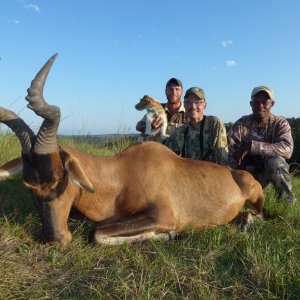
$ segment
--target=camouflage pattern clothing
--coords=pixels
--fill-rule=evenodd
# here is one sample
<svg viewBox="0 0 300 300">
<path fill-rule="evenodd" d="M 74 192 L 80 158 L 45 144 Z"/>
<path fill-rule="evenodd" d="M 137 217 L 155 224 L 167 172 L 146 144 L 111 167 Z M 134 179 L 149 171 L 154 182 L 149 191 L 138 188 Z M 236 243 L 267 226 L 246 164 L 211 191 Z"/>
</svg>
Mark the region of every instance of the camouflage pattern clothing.
<svg viewBox="0 0 300 300">
<path fill-rule="evenodd" d="M 177 129 L 164 144 L 177 154 L 183 157 L 199 160 L 204 160 L 220 164 L 221 165 L 228 165 L 228 153 L 226 131 L 225 127 L 221 121 L 217 117 L 211 116 L 204 116 L 203 120 L 197 124 L 186 123 Z"/>
<path fill-rule="evenodd" d="M 291 157 L 293 150 L 293 142 L 290 125 L 285 118 L 271 114 L 267 124 L 257 123 L 252 114 L 240 118 L 231 128 L 228 132 L 229 163 L 232 168 L 238 168 L 247 170 L 260 182 L 264 189 L 271 181 L 281 197 L 284 193 L 288 202 L 293 202 L 296 200 L 291 188 L 291 181 L 288 164 L 285 160 Z M 240 166 L 237 165 L 236 154 L 244 145 L 251 145 L 250 153 L 244 160 Z"/>
<path fill-rule="evenodd" d="M 166 133 L 169 135 L 171 135 L 175 130 L 177 128 L 188 122 L 188 120 L 183 103 L 181 103 L 181 105 L 177 113 L 176 113 L 172 115 L 171 114 L 168 109 L 167 104 L 166 102 L 165 104 L 161 104 L 164 108 L 167 115 L 168 125 Z"/>
<path fill-rule="evenodd" d="M 187 117 L 183 103 L 181 103 L 181 105 L 177 113 L 176 113 L 172 115 L 171 114 L 168 109 L 167 104 L 168 103 L 162 103 L 162 105 L 164 109 L 167 116 L 168 124 L 168 126 L 166 132 L 167 135 L 171 135 L 175 130 L 177 128 L 188 121 Z M 145 138 L 143 139 L 146 141 L 151 141 L 149 140 L 160 142 L 162 142 L 159 135 L 152 137 L 147 136 L 143 133 L 140 135 Z M 146 123 L 146 114 L 141 121 L 142 121 Z"/>
</svg>

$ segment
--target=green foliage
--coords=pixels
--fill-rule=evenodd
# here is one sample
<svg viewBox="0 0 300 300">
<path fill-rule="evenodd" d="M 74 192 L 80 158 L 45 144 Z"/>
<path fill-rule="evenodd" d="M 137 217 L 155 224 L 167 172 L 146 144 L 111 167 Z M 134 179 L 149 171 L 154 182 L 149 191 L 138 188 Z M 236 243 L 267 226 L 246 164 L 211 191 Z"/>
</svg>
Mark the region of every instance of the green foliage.
<svg viewBox="0 0 300 300">
<path fill-rule="evenodd" d="M 94 155 L 108 156 L 117 154 L 131 145 L 136 142 L 137 138 L 136 135 L 109 135 L 105 137 L 89 136 L 59 136 L 59 144 L 63 146 L 68 146 L 87 153 Z"/>
<path fill-rule="evenodd" d="M 293 154 L 289 161 L 292 165 L 292 169 L 296 171 L 298 173 L 300 173 L 300 118 L 289 118 L 287 119 L 291 127 L 293 137 L 294 141 L 294 149 Z"/>
<path fill-rule="evenodd" d="M 147 242 L 130 245 L 111 246 L 91 245 L 88 241 L 88 233 L 94 225 L 87 221 L 70 220 L 69 225 L 73 238 L 71 244 L 65 247 L 45 245 L 39 241 L 41 225 L 31 193 L 23 186 L 21 178 L 17 177 L 0 182 L 0 200 L 2 212 L 0 216 L 0 269 L 2 270 L 0 280 L 0 299 L 239 299 L 298 299 L 300 292 L 300 207 L 299 202 L 293 207 L 276 201 L 273 188 L 266 190 L 266 208 L 271 215 L 270 219 L 253 225 L 248 233 L 240 232 L 234 224 L 203 229 L 199 231 L 187 230 L 182 240 L 166 242 Z M 128 146 L 132 141 L 123 141 L 101 146 L 83 142 L 63 137 L 59 142 L 96 155 L 110 155 Z M 15 141 L 1 144 L 3 152 L 8 153 L 3 162 L 16 156 L 18 147 L 14 145 Z M 300 178 L 293 178 L 293 183 L 298 199 L 300 199 Z"/>
<path fill-rule="evenodd" d="M 0 150 L 1 148 L 0 155 L 0 164 L 2 164 L 10 160 L 19 156 L 20 156 L 21 148 L 17 138 L 14 134 L 4 134 L 0 132 Z"/>
</svg>

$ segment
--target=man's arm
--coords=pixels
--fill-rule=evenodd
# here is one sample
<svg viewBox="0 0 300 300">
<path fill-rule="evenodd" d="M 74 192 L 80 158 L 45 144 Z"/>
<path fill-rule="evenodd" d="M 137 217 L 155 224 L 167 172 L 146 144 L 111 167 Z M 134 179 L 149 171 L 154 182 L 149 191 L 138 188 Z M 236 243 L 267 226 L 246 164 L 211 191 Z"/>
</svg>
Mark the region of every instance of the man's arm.
<svg viewBox="0 0 300 300">
<path fill-rule="evenodd" d="M 145 122 L 141 120 L 142 121 L 139 121 L 136 125 L 136 129 L 137 131 L 142 133 L 145 132 L 146 124 Z"/>
<path fill-rule="evenodd" d="M 212 134 L 214 134 L 215 138 L 214 156 L 217 163 L 221 165 L 227 165 L 229 164 L 228 159 L 228 147 L 227 140 L 226 129 L 223 123 L 222 123 L 217 117 L 214 125 L 214 129 Z"/>
<path fill-rule="evenodd" d="M 238 168 L 238 166 L 240 166 L 242 161 L 246 155 L 250 152 L 249 148 L 251 147 L 251 142 L 246 139 L 247 133 L 247 128 L 243 126 L 240 123 L 236 122 L 230 129 L 227 134 L 228 148 L 228 158 L 230 167 L 234 169 Z"/>
<path fill-rule="evenodd" d="M 276 123 L 274 128 L 273 143 L 262 142 L 256 141 L 252 141 L 250 154 L 255 155 L 260 155 L 264 157 L 280 156 L 286 159 L 290 158 L 292 154 L 294 145 L 290 126 L 286 119 L 282 118 Z"/>
<path fill-rule="evenodd" d="M 184 142 L 184 135 L 182 132 L 182 127 L 179 128 L 178 127 L 164 143 L 165 147 L 166 146 L 178 155 L 181 155 L 182 153 L 182 149 Z"/>
<path fill-rule="evenodd" d="M 258 155 L 264 157 L 280 156 L 287 159 L 292 155 L 293 147 L 293 141 L 291 133 L 291 129 L 289 124 L 286 119 L 282 118 L 275 124 L 272 143 L 250 140 L 248 133 L 248 129 L 240 122 L 236 122 L 233 126 L 228 133 L 229 159 L 230 166 L 234 168 L 238 167 L 242 162 L 244 158 L 248 155 Z"/>
</svg>

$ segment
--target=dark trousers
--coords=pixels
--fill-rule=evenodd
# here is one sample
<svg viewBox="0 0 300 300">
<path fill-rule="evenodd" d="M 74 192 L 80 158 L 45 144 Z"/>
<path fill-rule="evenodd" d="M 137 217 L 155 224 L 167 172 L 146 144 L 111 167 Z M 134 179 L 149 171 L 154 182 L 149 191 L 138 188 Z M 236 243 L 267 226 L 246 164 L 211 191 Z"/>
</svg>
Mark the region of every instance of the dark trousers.
<svg viewBox="0 0 300 300">
<path fill-rule="evenodd" d="M 288 202 L 293 204 L 296 200 L 295 195 L 292 190 L 291 178 L 289 172 L 289 167 L 285 159 L 281 157 L 277 156 L 277 157 L 264 158 L 256 156 L 249 156 L 243 164 L 242 168 L 246 170 L 252 174 L 256 180 L 258 180 L 264 189 L 269 183 L 273 184 L 280 198 L 284 198 Z"/>
</svg>

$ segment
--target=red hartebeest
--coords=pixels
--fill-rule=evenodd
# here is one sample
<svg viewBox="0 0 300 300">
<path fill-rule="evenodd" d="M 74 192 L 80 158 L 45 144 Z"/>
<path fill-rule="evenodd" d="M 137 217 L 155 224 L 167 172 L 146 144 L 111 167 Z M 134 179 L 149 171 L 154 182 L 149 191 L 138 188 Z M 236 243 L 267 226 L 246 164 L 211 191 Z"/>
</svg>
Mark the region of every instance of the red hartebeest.
<svg viewBox="0 0 300 300">
<path fill-rule="evenodd" d="M 55 54 L 37 74 L 28 90 L 28 107 L 44 120 L 36 136 L 26 123 L 14 113 L 4 108 L 0 108 L 0 121 L 10 127 L 19 138 L 22 148 L 21 158 L 14 159 L 0 167 L 0 178 L 23 172 L 23 181 L 35 196 L 42 223 L 45 240 L 50 243 L 59 242 L 64 245 L 71 241 L 71 235 L 67 226 L 67 220 L 72 206 L 88 219 L 98 223 L 92 235 L 94 242 L 112 244 L 149 239 L 168 239 L 173 237 L 175 233 L 183 230 L 188 226 L 199 228 L 206 225 L 226 224 L 235 218 L 246 202 L 257 210 L 259 216 L 263 217 L 262 210 L 264 198 L 261 186 L 248 172 L 235 170 L 209 162 L 180 158 L 165 146 L 155 142 L 137 143 L 114 157 L 96 157 L 65 147 L 57 146 L 57 131 L 60 119 L 60 108 L 46 103 L 43 97 L 43 88 L 49 71 L 56 57 Z"/>
</svg>

